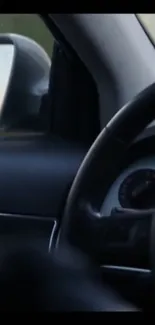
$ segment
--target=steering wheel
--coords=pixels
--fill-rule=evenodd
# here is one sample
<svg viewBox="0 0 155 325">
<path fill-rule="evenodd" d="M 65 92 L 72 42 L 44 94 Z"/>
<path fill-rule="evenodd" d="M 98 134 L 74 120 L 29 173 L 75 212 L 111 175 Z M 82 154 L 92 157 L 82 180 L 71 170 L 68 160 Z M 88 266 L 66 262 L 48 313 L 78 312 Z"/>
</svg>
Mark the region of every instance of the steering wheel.
<svg viewBox="0 0 155 325">
<path fill-rule="evenodd" d="M 127 266 L 146 268 L 151 268 L 154 272 L 155 266 L 154 250 L 155 244 L 155 221 L 154 214 L 150 211 L 131 211 L 111 216 L 102 216 L 100 212 L 104 196 L 112 182 L 118 174 L 120 163 L 132 142 L 140 133 L 155 117 L 155 84 L 152 84 L 121 109 L 111 120 L 99 135 L 89 150 L 80 167 L 75 178 L 69 193 L 56 245 L 58 249 L 62 247 L 66 244 L 77 247 L 89 255 L 98 265 L 105 264 Z"/>
</svg>

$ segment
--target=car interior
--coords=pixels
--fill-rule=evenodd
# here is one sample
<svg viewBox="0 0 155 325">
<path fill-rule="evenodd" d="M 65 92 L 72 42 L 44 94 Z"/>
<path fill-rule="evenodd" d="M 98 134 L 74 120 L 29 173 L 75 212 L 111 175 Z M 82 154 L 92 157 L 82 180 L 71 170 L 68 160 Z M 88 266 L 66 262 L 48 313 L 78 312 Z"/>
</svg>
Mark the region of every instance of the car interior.
<svg viewBox="0 0 155 325">
<path fill-rule="evenodd" d="M 155 213 L 153 200 L 155 187 L 155 46 L 155 14 L 112 14 L 81 13 L 77 14 L 37 14 L 49 33 L 49 42 L 53 47 L 52 53 L 28 36 L 8 30 L 0 30 L 0 85 L 1 91 L 0 126 L 0 230 L 1 236 L 0 263 L 0 310 L 92 311 L 152 311 L 154 307 L 155 287 Z M 149 28 L 154 25 L 154 32 Z"/>
</svg>

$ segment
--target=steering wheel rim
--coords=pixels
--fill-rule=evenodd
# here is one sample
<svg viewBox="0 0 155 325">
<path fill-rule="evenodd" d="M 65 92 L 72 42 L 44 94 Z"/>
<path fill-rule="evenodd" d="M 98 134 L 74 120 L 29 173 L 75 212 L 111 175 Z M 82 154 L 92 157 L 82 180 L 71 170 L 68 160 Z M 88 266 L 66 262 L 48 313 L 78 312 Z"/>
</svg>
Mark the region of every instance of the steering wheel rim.
<svg viewBox="0 0 155 325">
<path fill-rule="evenodd" d="M 100 217 L 99 209 L 100 203 L 94 204 L 92 203 L 95 190 L 99 195 L 101 192 L 101 187 L 109 172 L 114 161 L 116 161 L 116 170 L 123 156 L 132 142 L 140 133 L 155 117 L 155 82 L 139 94 L 133 100 L 129 102 L 115 115 L 101 132 L 87 153 L 79 169 L 71 187 L 66 203 L 64 214 L 62 218 L 61 228 L 56 243 L 56 247 L 60 248 L 67 244 L 78 246 L 81 248 L 84 243 L 81 239 L 86 233 L 86 241 L 89 236 L 87 233 L 88 223 L 89 225 L 89 229 L 94 227 Z M 102 201 L 108 188 L 108 182 L 106 182 L 106 186 L 102 192 Z M 80 242 L 76 239 L 80 236 Z M 91 237 L 88 241 L 90 246 Z M 103 172 L 101 173 L 101 168 Z"/>
</svg>

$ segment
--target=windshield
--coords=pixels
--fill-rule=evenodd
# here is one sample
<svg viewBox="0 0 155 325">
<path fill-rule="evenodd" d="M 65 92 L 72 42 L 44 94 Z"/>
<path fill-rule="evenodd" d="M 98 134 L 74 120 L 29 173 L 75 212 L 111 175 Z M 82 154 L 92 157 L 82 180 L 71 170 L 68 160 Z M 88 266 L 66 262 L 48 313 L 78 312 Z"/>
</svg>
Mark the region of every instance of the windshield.
<svg viewBox="0 0 155 325">
<path fill-rule="evenodd" d="M 144 27 L 146 31 L 150 37 L 153 42 L 155 43 L 155 14 L 137 14 L 138 17 L 141 23 Z"/>
</svg>

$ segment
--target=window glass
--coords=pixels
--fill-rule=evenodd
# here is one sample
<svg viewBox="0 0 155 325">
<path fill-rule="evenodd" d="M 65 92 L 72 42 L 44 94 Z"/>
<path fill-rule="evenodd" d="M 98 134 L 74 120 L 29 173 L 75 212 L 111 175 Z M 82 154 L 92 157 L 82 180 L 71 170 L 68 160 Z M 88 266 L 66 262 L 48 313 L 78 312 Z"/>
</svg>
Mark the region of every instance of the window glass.
<svg viewBox="0 0 155 325">
<path fill-rule="evenodd" d="M 13 33 L 23 35 L 28 37 L 34 40 L 44 48 L 47 53 L 50 57 L 52 56 L 53 44 L 53 38 L 50 32 L 44 23 L 39 15 L 35 14 L 0 14 L 0 33 Z M 35 121 L 35 119 L 29 123 L 29 117 L 28 120 L 24 122 L 24 130 L 23 127 L 23 123 L 20 129 L 20 127 L 15 132 L 19 136 L 19 132 L 25 134 L 25 132 L 29 132 L 31 135 L 33 131 L 34 132 L 40 133 L 39 126 L 38 128 L 37 123 L 40 123 L 40 117 L 39 115 Z M 6 134 L 5 130 L 0 130 L 0 135 Z M 7 134 L 10 133 L 14 134 L 14 132 L 15 131 L 9 130 L 11 131 L 7 131 Z M 41 133 L 42 131 L 42 126 L 41 128 Z"/>
<path fill-rule="evenodd" d="M 51 34 L 40 17 L 36 14 L 0 14 L 0 33 L 15 33 L 27 36 L 33 39 L 43 47 L 49 55 L 50 57 L 52 53 L 52 39 Z"/>
<path fill-rule="evenodd" d="M 154 43 L 155 41 L 155 14 L 138 14 L 137 13 L 138 17 L 146 30 L 153 41 Z"/>
</svg>

